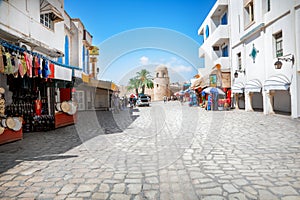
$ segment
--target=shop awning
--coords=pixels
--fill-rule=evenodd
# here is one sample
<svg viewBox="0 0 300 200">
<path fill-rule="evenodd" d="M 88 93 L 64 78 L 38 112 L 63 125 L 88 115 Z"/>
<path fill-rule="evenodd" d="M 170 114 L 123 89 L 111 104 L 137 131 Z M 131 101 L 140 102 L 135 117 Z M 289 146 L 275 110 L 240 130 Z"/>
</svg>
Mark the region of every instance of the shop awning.
<svg viewBox="0 0 300 200">
<path fill-rule="evenodd" d="M 200 86 L 201 82 L 203 79 L 199 78 L 196 79 L 192 82 L 190 87 L 193 89 L 195 89 Z"/>
<path fill-rule="evenodd" d="M 63 21 L 64 19 L 62 14 L 56 7 L 51 4 L 46 0 L 42 0 L 40 6 L 40 14 L 51 14 L 52 12 L 52 20 L 55 22 Z"/>
<path fill-rule="evenodd" d="M 232 87 L 231 86 L 232 92 L 233 93 L 243 93 L 244 91 L 245 86 L 244 83 L 240 82 L 236 82 L 238 83 L 234 83 Z"/>
<path fill-rule="evenodd" d="M 264 89 L 265 91 L 274 90 L 288 90 L 290 86 L 291 82 L 285 75 L 280 74 L 269 77 L 264 83 Z"/>
<path fill-rule="evenodd" d="M 261 82 L 257 79 L 251 79 L 253 80 L 249 80 L 245 85 L 245 92 L 261 92 L 262 86 Z"/>
<path fill-rule="evenodd" d="M 54 78 L 59 80 L 72 81 L 72 69 L 67 68 L 56 65 L 55 64 Z"/>
</svg>

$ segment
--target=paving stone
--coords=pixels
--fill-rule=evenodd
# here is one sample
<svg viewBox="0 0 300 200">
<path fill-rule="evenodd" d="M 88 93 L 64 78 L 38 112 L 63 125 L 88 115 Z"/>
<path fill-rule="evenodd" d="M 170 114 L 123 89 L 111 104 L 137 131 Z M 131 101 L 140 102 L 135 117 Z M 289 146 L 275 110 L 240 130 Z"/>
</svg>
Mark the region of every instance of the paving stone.
<svg viewBox="0 0 300 200">
<path fill-rule="evenodd" d="M 128 191 L 128 193 L 131 194 L 139 194 L 140 193 L 142 188 L 142 184 L 129 184 L 127 185 Z"/>
<path fill-rule="evenodd" d="M 157 199 L 158 192 L 153 190 L 154 191 L 144 191 L 144 196 L 145 194 L 146 199 L 152 199 L 150 200 L 155 199 Z"/>
<path fill-rule="evenodd" d="M 267 190 L 260 190 L 258 191 L 259 195 L 258 194 L 259 199 L 272 200 L 280 199 L 277 197 L 269 191 Z"/>
<path fill-rule="evenodd" d="M 96 199 L 103 200 L 107 199 L 109 195 L 107 194 L 109 193 L 102 193 L 96 192 L 98 193 L 94 193 L 92 196 L 92 199 Z"/>
<path fill-rule="evenodd" d="M 68 184 L 64 186 L 58 193 L 59 194 L 68 194 L 72 193 L 75 189 L 76 185 L 72 184 Z"/>
<path fill-rule="evenodd" d="M 270 190 L 275 194 L 286 196 L 284 195 L 298 195 L 298 193 L 293 187 L 289 186 L 283 186 L 281 187 L 271 187 Z"/>
<path fill-rule="evenodd" d="M 125 190 L 125 184 L 121 183 L 122 184 L 114 184 L 113 187 L 112 192 L 117 193 L 123 193 Z"/>
<path fill-rule="evenodd" d="M 93 192 L 97 186 L 96 184 L 80 184 L 77 189 L 77 192 Z"/>
<path fill-rule="evenodd" d="M 112 200 L 130 200 L 131 196 L 130 195 L 120 194 L 112 194 L 109 199 Z"/>
<path fill-rule="evenodd" d="M 224 190 L 231 194 L 231 193 L 235 193 L 239 192 L 239 190 L 231 184 L 224 184 L 223 187 Z"/>
</svg>

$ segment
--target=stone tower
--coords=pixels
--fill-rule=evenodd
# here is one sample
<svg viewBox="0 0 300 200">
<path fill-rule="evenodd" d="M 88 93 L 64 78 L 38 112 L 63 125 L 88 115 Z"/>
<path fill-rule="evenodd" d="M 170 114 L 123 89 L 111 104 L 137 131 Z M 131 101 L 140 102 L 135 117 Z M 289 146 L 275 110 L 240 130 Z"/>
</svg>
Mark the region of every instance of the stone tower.
<svg viewBox="0 0 300 200">
<path fill-rule="evenodd" d="M 158 101 L 163 100 L 164 95 L 165 96 L 170 97 L 170 82 L 168 74 L 168 70 L 166 66 L 160 65 L 155 69 L 155 77 L 153 82 L 154 84 L 154 101 Z"/>
</svg>

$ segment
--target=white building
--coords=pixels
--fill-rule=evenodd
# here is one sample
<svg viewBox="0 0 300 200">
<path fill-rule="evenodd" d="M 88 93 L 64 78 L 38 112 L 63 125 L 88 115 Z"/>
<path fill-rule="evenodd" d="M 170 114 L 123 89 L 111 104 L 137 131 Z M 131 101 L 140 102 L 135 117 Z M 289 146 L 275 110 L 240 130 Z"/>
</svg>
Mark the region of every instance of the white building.
<svg viewBox="0 0 300 200">
<path fill-rule="evenodd" d="M 300 117 L 300 68 L 299 64 L 300 54 L 300 37 L 298 33 L 300 30 L 300 0 L 283 1 L 273 0 L 245 0 L 241 1 L 227 0 L 218 0 L 207 18 L 204 22 L 201 27 L 207 27 L 211 29 L 211 35 L 216 36 L 215 41 L 223 40 L 223 34 L 229 32 L 229 64 L 231 68 L 232 86 L 232 91 L 235 95 L 236 99 L 241 98 L 237 102 L 237 106 L 249 111 L 260 109 L 266 114 L 270 114 L 276 112 L 290 113 L 293 118 Z M 221 12 L 226 5 L 228 9 L 228 30 L 220 30 L 218 35 L 218 28 L 214 29 L 215 23 L 211 23 L 215 18 L 217 11 Z M 203 56 L 203 52 L 208 52 L 213 49 L 216 43 L 209 43 L 210 39 L 204 37 L 205 41 L 200 48 L 200 57 Z M 207 54 L 208 58 L 204 55 L 205 63 L 212 62 L 216 62 L 214 55 Z M 282 62 L 282 69 L 275 69 L 274 63 L 279 60 Z M 204 34 L 205 28 L 199 32 Z"/>
<path fill-rule="evenodd" d="M 64 9 L 63 1 L 57 0 L 26 1 L 12 0 L 3 0 L 0 4 L 0 38 L 17 45 L 25 47 L 29 50 L 31 50 L 53 58 L 63 56 L 64 48 L 64 38 L 60 36 L 64 35 L 63 17 Z"/>
<path fill-rule="evenodd" d="M 225 71 L 230 69 L 229 51 L 231 47 L 230 44 L 230 26 L 229 19 L 230 21 L 228 10 L 228 0 L 219 0 L 215 4 L 202 24 L 198 31 L 198 35 L 203 36 L 204 41 L 199 50 L 199 57 L 204 59 L 205 69 L 199 69 L 199 73 L 203 76 L 209 73 L 212 69 L 212 68 L 220 63 L 222 71 Z"/>
</svg>

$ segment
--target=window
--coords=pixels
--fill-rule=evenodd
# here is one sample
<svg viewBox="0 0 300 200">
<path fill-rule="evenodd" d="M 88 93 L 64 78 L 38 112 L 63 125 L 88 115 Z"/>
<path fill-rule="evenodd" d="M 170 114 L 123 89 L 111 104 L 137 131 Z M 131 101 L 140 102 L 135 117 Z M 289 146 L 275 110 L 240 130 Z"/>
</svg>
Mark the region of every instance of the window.
<svg viewBox="0 0 300 200">
<path fill-rule="evenodd" d="M 268 13 L 271 9 L 271 7 L 270 0 L 266 0 L 267 2 L 267 11 Z"/>
<path fill-rule="evenodd" d="M 53 27 L 52 15 L 51 17 L 52 13 L 48 13 L 46 14 L 41 14 L 40 17 L 40 23 L 47 27 L 48 28 L 53 30 L 54 25 Z"/>
<path fill-rule="evenodd" d="M 156 73 L 156 77 L 159 77 L 159 73 Z"/>
<path fill-rule="evenodd" d="M 219 46 L 213 46 L 213 51 L 219 51 Z"/>
<path fill-rule="evenodd" d="M 284 56 L 283 55 L 283 47 L 282 43 L 283 43 L 282 35 L 282 31 L 280 31 L 280 32 L 273 35 L 275 43 L 275 47 L 276 57 Z"/>
<path fill-rule="evenodd" d="M 244 21 L 245 23 L 244 22 L 245 27 L 248 27 L 253 21 L 254 23 L 254 9 L 253 0 L 249 0 L 247 4 L 245 4 L 244 9 Z"/>
<path fill-rule="evenodd" d="M 224 13 L 224 14 L 221 19 L 221 25 L 227 25 L 227 13 Z"/>
<path fill-rule="evenodd" d="M 239 70 L 243 69 L 242 68 L 242 62 L 241 58 L 241 54 L 240 51 L 237 55 L 237 65 Z"/>
<path fill-rule="evenodd" d="M 222 47 L 222 57 L 228 57 L 228 45 L 226 45 Z"/>
<path fill-rule="evenodd" d="M 205 28 L 205 32 L 206 40 L 209 36 L 209 26 L 207 24 Z"/>
</svg>

